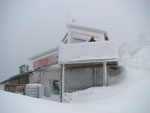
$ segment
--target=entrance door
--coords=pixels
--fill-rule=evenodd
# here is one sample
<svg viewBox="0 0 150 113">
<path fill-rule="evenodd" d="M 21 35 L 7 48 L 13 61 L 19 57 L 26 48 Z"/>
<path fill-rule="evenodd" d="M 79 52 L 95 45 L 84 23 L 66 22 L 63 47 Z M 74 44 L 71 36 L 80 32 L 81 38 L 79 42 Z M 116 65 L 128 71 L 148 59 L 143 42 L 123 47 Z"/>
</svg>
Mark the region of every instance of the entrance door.
<svg viewBox="0 0 150 113">
<path fill-rule="evenodd" d="M 53 100 L 58 101 L 60 101 L 60 81 L 58 80 L 52 79 L 54 80 L 50 80 L 50 84 L 51 94 L 50 98 Z"/>
<path fill-rule="evenodd" d="M 50 80 L 51 92 L 51 94 L 56 95 L 60 94 L 60 81 L 58 80 Z"/>
</svg>

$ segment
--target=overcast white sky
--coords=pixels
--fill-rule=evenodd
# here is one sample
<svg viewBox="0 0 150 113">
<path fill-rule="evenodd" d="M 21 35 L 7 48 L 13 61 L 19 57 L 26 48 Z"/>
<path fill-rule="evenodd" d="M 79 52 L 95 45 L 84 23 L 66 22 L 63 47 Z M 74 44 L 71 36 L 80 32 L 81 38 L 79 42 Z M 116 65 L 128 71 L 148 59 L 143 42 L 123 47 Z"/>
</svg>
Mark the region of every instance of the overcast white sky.
<svg viewBox="0 0 150 113">
<path fill-rule="evenodd" d="M 106 30 L 110 38 L 116 39 L 120 42 L 127 41 L 132 41 L 140 35 L 141 33 L 147 35 L 150 31 L 150 0 L 0 0 L 0 81 L 19 73 L 18 67 L 23 64 L 28 64 L 29 62 L 27 58 L 44 51 L 50 49 L 59 45 L 60 41 L 66 33 L 66 23 L 71 21 L 74 17 L 75 21 L 76 19 L 75 24 L 85 26 Z"/>
</svg>

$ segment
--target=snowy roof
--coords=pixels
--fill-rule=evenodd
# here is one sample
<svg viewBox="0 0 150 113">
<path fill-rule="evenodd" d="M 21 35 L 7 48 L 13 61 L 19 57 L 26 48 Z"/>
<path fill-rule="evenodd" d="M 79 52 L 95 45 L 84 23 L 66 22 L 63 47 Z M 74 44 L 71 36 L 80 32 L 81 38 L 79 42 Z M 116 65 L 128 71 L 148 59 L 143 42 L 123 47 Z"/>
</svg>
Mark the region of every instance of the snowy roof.
<svg viewBox="0 0 150 113">
<path fill-rule="evenodd" d="M 13 77 L 10 77 L 4 81 L 0 82 L 3 83 L 4 83 L 11 80 L 18 78 L 18 77 L 27 76 L 34 71 L 29 71 L 27 72 L 26 72 L 12 76 Z"/>
<path fill-rule="evenodd" d="M 44 56 L 56 51 L 58 51 L 59 47 L 54 47 L 56 48 L 51 49 L 36 55 L 29 58 L 29 60 L 33 60 L 42 56 Z"/>
<path fill-rule="evenodd" d="M 67 24 L 68 27 L 71 28 L 85 31 L 97 33 L 103 33 L 101 34 L 108 33 L 106 31 L 93 28 L 81 26 L 72 24 Z"/>
</svg>

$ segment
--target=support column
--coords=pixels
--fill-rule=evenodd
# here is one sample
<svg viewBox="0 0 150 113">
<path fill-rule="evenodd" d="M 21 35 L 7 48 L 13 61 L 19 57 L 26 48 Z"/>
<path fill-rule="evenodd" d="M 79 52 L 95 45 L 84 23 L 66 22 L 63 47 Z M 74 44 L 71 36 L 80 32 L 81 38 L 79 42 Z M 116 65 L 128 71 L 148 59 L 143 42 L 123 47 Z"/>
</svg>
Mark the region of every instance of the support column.
<svg viewBox="0 0 150 113">
<path fill-rule="evenodd" d="M 103 86 L 108 86 L 108 81 L 107 68 L 107 62 L 105 60 L 103 63 Z"/>
<path fill-rule="evenodd" d="M 93 86 L 97 86 L 96 79 L 97 78 L 96 75 L 96 68 L 93 68 Z"/>
<path fill-rule="evenodd" d="M 61 102 L 63 102 L 64 92 L 64 82 L 65 70 L 65 65 L 63 63 L 61 66 L 61 94 L 60 98 Z"/>
</svg>

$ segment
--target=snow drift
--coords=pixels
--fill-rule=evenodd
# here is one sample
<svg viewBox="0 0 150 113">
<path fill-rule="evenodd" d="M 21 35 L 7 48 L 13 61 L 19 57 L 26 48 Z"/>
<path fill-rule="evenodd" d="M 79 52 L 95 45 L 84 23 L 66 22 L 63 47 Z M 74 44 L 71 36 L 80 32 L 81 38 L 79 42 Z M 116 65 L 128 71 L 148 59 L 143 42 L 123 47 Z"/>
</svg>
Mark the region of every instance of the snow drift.
<svg viewBox="0 0 150 113">
<path fill-rule="evenodd" d="M 3 113 L 36 113 L 68 113 L 84 113 L 82 112 L 91 113 L 149 113 L 149 107 L 150 97 L 149 99 L 150 91 L 149 93 L 150 85 L 150 77 L 149 75 L 150 71 L 148 70 L 140 70 L 132 67 L 128 67 L 127 70 L 127 74 L 125 79 L 121 82 L 115 85 L 107 87 L 98 87 L 90 88 L 86 90 L 76 92 L 74 93 L 68 94 L 66 95 L 70 97 L 70 102 L 69 104 L 53 102 L 51 101 L 39 99 L 34 98 L 16 94 L 10 93 L 8 92 L 0 91 L 0 111 Z"/>
</svg>

